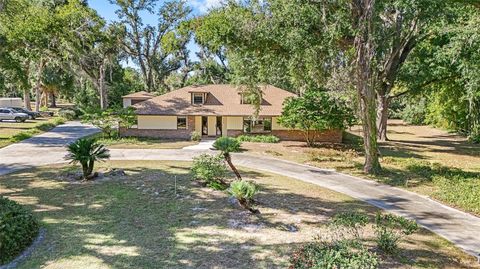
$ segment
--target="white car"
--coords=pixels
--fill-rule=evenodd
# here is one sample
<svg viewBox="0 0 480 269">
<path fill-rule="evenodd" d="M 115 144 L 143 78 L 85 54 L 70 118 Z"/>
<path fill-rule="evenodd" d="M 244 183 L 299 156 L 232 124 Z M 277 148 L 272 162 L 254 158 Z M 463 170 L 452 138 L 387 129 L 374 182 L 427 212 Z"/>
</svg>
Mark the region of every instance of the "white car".
<svg viewBox="0 0 480 269">
<path fill-rule="evenodd" d="M 0 108 L 0 121 L 7 120 L 14 120 L 17 122 L 25 122 L 29 117 L 27 114 L 23 113 L 19 113 L 13 110 L 14 109 L 4 108 Z"/>
</svg>

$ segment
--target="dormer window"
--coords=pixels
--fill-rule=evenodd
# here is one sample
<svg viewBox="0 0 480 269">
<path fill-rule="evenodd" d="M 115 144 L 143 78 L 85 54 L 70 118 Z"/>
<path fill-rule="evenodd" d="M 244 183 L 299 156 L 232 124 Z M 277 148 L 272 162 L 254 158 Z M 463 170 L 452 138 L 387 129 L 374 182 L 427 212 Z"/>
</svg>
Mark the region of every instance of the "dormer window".
<svg viewBox="0 0 480 269">
<path fill-rule="evenodd" d="M 241 104 L 252 104 L 251 100 L 250 99 L 246 94 L 241 93 L 240 95 L 241 97 L 241 101 L 240 99 Z"/>
<path fill-rule="evenodd" d="M 205 100 L 204 101 L 205 97 L 205 94 L 203 93 L 192 93 L 192 103 L 195 105 L 203 105 Z"/>
</svg>

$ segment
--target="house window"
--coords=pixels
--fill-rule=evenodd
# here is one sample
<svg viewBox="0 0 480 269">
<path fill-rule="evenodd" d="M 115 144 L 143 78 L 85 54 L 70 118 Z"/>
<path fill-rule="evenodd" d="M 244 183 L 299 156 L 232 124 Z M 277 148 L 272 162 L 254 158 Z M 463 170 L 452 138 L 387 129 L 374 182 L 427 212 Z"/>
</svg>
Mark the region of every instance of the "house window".
<svg viewBox="0 0 480 269">
<path fill-rule="evenodd" d="M 241 96 L 241 104 L 252 104 L 251 100 L 250 99 L 249 97 L 248 99 L 248 95 L 242 93 Z"/>
<path fill-rule="evenodd" d="M 192 96 L 193 94 L 192 100 L 193 98 L 193 104 L 199 105 L 204 104 L 204 94 L 202 93 L 193 93 Z"/>
<path fill-rule="evenodd" d="M 183 116 L 183 117 L 181 116 L 179 117 L 177 117 L 177 129 L 187 129 L 187 118 Z"/>
<path fill-rule="evenodd" d="M 267 133 L 272 131 L 272 119 L 268 117 L 258 119 L 254 121 L 249 118 L 244 118 L 244 125 L 243 123 L 245 133 Z"/>
</svg>

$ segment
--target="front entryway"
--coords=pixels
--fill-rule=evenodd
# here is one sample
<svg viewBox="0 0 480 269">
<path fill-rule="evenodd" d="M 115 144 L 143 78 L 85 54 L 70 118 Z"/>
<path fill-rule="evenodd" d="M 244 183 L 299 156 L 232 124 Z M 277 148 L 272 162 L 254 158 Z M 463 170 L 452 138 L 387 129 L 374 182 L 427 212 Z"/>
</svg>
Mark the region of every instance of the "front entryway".
<svg viewBox="0 0 480 269">
<path fill-rule="evenodd" d="M 202 129 L 201 127 L 202 132 L 202 136 L 215 137 L 222 136 L 222 117 L 220 116 L 202 116 Z"/>
</svg>

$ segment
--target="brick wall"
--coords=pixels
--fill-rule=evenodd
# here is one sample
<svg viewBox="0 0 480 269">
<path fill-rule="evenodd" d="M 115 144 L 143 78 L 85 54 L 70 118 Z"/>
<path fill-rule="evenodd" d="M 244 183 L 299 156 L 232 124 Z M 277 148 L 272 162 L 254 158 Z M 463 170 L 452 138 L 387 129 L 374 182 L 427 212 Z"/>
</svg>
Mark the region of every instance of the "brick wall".
<svg viewBox="0 0 480 269">
<path fill-rule="evenodd" d="M 136 137 L 158 138 L 171 139 L 181 139 L 190 140 L 191 134 L 195 129 L 195 116 L 187 116 L 187 129 L 168 130 L 152 129 L 143 129 L 131 128 L 133 129 L 120 128 L 119 131 L 120 136 L 125 137 L 131 136 Z"/>
</svg>

